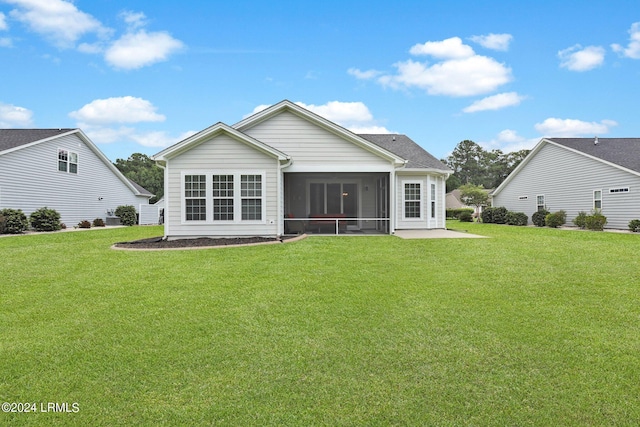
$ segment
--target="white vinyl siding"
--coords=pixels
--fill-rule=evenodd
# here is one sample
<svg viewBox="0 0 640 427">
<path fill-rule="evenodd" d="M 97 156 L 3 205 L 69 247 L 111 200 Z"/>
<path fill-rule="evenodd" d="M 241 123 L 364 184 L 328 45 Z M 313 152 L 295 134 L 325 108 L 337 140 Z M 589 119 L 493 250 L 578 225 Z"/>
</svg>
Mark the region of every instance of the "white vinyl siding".
<svg viewBox="0 0 640 427">
<path fill-rule="evenodd" d="M 137 209 L 140 204 L 148 204 L 148 197 L 138 196 L 120 179 L 84 141 L 75 134 L 70 134 L 19 149 L 0 155 L 0 169 L 3 173 L 2 184 L 2 197 L 0 201 L 0 209 L 5 208 L 22 209 L 27 216 L 41 207 L 53 208 L 61 214 L 61 222 L 72 228 L 83 220 L 92 221 L 96 218 L 106 219 L 107 210 L 114 210 L 120 205 L 134 205 Z M 58 161 L 59 150 L 77 154 L 77 159 L 67 157 L 67 171 L 70 159 L 72 170 L 75 159 L 78 173 L 64 173 L 58 170 L 59 166 Z"/>
<path fill-rule="evenodd" d="M 170 160 L 166 175 L 167 194 L 172 196 L 165 211 L 165 221 L 169 225 L 167 235 L 170 238 L 210 236 L 273 236 L 277 235 L 278 160 L 253 147 L 224 133 L 198 145 Z M 206 205 L 207 219 L 201 222 L 185 221 L 184 213 L 183 177 L 187 175 L 206 175 L 207 188 Z M 242 175 L 259 176 L 261 185 L 260 194 L 260 220 L 242 220 Z M 233 194 L 231 197 L 227 183 L 217 189 L 214 195 L 214 176 L 233 176 Z M 245 197 L 246 201 L 257 197 Z M 254 208 L 252 215 L 257 216 Z"/>
<path fill-rule="evenodd" d="M 420 229 L 445 228 L 445 180 L 441 177 L 430 175 L 420 175 L 410 174 L 408 175 L 396 175 L 395 198 L 395 215 L 396 219 L 394 228 L 399 229 Z M 419 196 L 420 200 L 419 208 L 420 210 L 420 216 L 414 218 L 406 216 L 406 204 L 407 200 L 405 192 L 406 184 L 419 184 L 420 190 Z M 431 216 L 431 210 L 435 211 L 435 218 Z M 418 187 L 411 185 L 412 191 Z M 410 198 L 415 198 L 412 194 Z M 431 199 L 435 195 L 435 200 Z"/>
<path fill-rule="evenodd" d="M 640 176 L 620 169 L 616 167 L 554 145 L 546 143 L 523 167 L 493 198 L 493 206 L 504 206 L 509 210 L 526 213 L 529 217 L 536 211 L 536 201 L 533 196 L 526 200 L 518 200 L 523 194 L 544 194 L 546 207 L 551 212 L 562 210 L 567 211 L 567 224 L 571 225 L 573 219 L 581 211 L 590 213 L 594 206 L 594 189 L 602 189 L 602 212 L 608 219 L 607 227 L 622 229 L 626 229 L 629 221 L 640 212 L 640 195 L 633 192 L 610 193 L 608 189 L 633 188 L 640 185 Z"/>
<path fill-rule="evenodd" d="M 345 140 L 333 133 L 290 112 L 285 111 L 263 122 L 243 131 L 247 134 L 289 155 L 295 160 L 291 166 L 287 168 L 287 172 L 380 172 L 392 170 L 391 162 L 361 147 L 350 141 Z"/>
</svg>

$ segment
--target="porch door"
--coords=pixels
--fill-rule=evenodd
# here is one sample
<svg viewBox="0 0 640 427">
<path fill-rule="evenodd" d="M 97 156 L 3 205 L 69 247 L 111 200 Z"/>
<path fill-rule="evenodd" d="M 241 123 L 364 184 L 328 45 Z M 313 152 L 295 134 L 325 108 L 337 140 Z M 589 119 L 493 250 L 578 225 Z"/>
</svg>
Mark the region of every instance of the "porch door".
<svg viewBox="0 0 640 427">
<path fill-rule="evenodd" d="M 344 214 L 349 218 L 358 218 L 358 184 L 351 182 L 312 182 L 309 186 L 309 210 L 311 214 L 323 214 L 332 215 Z M 354 219 L 347 222 L 348 226 L 358 227 L 357 220 Z"/>
</svg>

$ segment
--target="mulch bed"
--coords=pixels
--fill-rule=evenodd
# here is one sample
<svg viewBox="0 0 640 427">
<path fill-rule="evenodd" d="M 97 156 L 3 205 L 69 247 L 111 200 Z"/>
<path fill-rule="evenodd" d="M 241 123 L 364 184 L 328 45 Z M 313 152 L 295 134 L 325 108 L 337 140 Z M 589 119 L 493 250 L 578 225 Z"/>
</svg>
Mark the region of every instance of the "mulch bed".
<svg viewBox="0 0 640 427">
<path fill-rule="evenodd" d="M 166 249 L 189 248 L 242 245 L 280 242 L 298 236 L 283 236 L 279 238 L 252 237 L 236 238 L 206 238 L 186 239 L 164 240 L 160 237 L 150 238 L 127 242 L 119 242 L 114 245 L 116 248 L 129 249 Z"/>
</svg>

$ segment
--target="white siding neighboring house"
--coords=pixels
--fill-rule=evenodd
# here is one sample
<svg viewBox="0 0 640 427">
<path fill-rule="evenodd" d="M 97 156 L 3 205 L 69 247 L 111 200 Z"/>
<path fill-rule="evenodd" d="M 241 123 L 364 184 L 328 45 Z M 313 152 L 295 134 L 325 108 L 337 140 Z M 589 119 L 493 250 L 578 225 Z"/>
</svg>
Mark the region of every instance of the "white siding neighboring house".
<svg viewBox="0 0 640 427">
<path fill-rule="evenodd" d="M 589 213 L 597 207 L 608 219 L 607 228 L 626 229 L 630 220 L 640 218 L 640 138 L 543 138 L 523 161 L 493 193 L 493 206 L 503 206 L 512 211 L 527 213 L 529 217 L 541 206 L 552 212 L 563 210 L 567 211 L 567 222 L 570 226 L 574 218 L 581 211 Z"/>
<path fill-rule="evenodd" d="M 290 221 L 302 222 L 308 227 L 341 224 L 335 232 L 374 232 L 391 233 L 397 228 L 445 228 L 445 180 L 452 171 L 404 135 L 357 135 L 286 100 L 245 119 L 232 126 L 218 123 L 156 154 L 153 158 L 165 171 L 165 238 L 191 238 L 203 236 L 278 236 L 290 231 Z"/>
<path fill-rule="evenodd" d="M 140 204 L 146 204 L 153 195 L 137 184 L 127 179 L 88 138 L 80 129 L 0 129 L 0 168 L 2 175 L 0 182 L 0 209 L 7 208 L 22 209 L 27 216 L 34 211 L 42 207 L 54 209 L 60 213 L 62 222 L 71 227 L 83 220 L 92 221 L 97 218 L 107 219 L 107 211 L 115 210 L 118 205 L 134 205 L 137 209 Z"/>
</svg>

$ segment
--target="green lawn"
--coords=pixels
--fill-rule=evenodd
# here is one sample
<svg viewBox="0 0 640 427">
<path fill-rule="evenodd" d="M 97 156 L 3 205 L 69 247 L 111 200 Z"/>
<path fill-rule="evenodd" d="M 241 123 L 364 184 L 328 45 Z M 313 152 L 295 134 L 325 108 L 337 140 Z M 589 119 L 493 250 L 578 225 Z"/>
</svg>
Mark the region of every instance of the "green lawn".
<svg viewBox="0 0 640 427">
<path fill-rule="evenodd" d="M 452 222 L 449 226 L 492 237 L 488 239 L 403 240 L 392 236 L 364 237 L 313 237 L 289 244 L 188 251 L 132 252 L 110 250 L 111 243 L 162 234 L 156 226 L 0 238 L 0 402 L 34 402 L 78 404 L 79 413 L 0 413 L 0 425 L 168 425 L 381 426 L 396 425 L 599 426 L 640 425 L 640 235 L 525 228 Z"/>
</svg>

